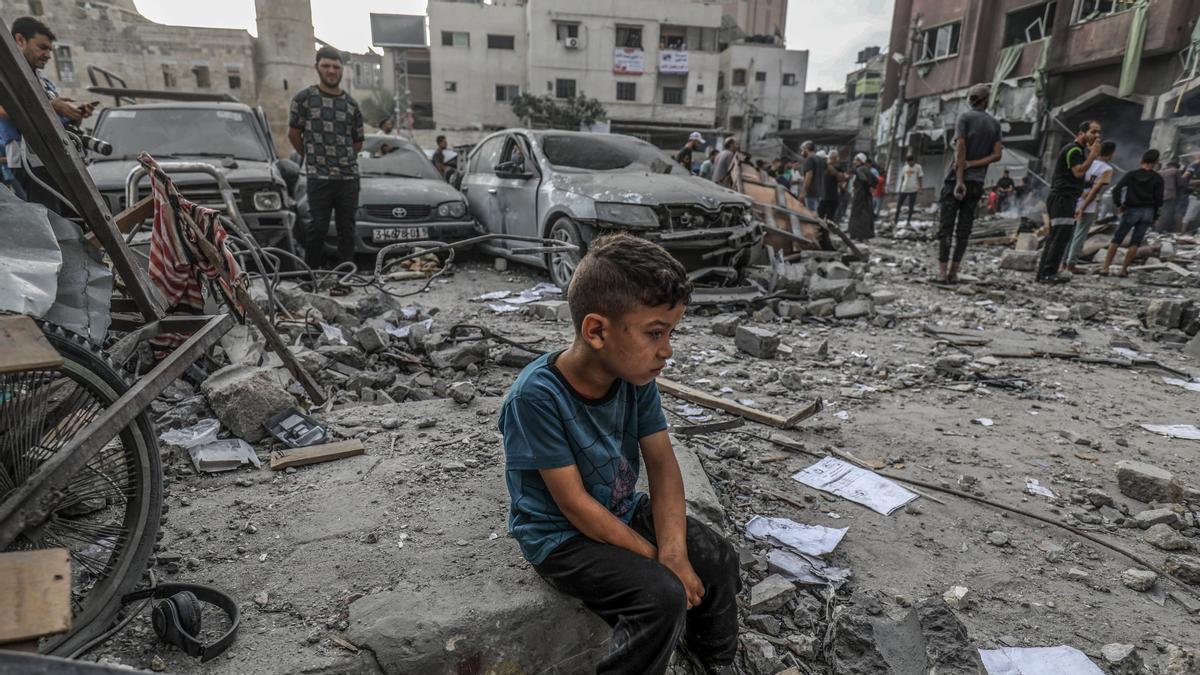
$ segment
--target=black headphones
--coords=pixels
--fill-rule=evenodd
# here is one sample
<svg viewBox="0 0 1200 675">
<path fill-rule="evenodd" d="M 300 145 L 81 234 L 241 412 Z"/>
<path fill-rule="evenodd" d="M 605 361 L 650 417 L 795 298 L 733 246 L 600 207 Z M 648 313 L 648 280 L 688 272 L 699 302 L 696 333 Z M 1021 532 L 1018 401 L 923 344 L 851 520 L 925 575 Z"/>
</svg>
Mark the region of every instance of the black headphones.
<svg viewBox="0 0 1200 675">
<path fill-rule="evenodd" d="M 224 652 L 234 641 L 240 622 L 240 611 L 238 605 L 231 597 L 216 589 L 208 586 L 184 583 L 163 583 L 150 588 L 125 595 L 122 599 L 122 604 L 146 598 L 157 599 L 152 611 L 152 625 L 159 638 L 178 647 L 190 656 L 199 657 L 201 662 L 206 662 Z M 206 645 L 199 640 L 202 623 L 200 602 L 212 604 L 223 610 L 230 617 L 231 625 L 227 632 L 214 642 Z"/>
</svg>

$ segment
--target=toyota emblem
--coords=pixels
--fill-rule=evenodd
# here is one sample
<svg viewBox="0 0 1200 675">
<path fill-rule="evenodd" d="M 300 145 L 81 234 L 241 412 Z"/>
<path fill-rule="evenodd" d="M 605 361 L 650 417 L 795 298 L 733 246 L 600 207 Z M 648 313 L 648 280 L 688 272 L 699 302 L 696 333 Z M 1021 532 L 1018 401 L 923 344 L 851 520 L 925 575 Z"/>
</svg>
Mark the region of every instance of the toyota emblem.
<svg viewBox="0 0 1200 675">
<path fill-rule="evenodd" d="M 397 207 L 392 209 L 391 213 L 393 217 L 398 218 L 404 218 L 407 214 L 407 210 L 402 207 Z"/>
</svg>

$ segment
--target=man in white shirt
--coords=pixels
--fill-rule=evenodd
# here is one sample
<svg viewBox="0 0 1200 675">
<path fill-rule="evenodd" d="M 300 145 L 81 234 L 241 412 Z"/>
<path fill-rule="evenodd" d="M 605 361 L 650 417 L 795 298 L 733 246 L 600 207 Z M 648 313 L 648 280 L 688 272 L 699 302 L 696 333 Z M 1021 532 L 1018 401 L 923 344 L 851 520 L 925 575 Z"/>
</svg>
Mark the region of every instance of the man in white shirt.
<svg viewBox="0 0 1200 675">
<path fill-rule="evenodd" d="M 908 155 L 905 165 L 901 167 L 899 174 L 898 199 L 895 209 L 895 225 L 898 226 L 901 210 L 907 200 L 908 206 L 907 223 L 910 225 L 918 193 L 923 187 L 923 168 L 915 162 L 915 157 Z"/>
<path fill-rule="evenodd" d="M 1066 262 L 1063 269 L 1073 274 L 1083 274 L 1076 265 L 1083 244 L 1087 237 L 1087 233 L 1097 220 L 1099 206 L 1102 195 L 1112 180 L 1114 170 L 1111 161 L 1116 149 L 1116 142 L 1106 141 L 1101 146 L 1099 157 L 1085 173 L 1085 192 L 1078 200 L 1076 209 L 1074 230 Z"/>
</svg>

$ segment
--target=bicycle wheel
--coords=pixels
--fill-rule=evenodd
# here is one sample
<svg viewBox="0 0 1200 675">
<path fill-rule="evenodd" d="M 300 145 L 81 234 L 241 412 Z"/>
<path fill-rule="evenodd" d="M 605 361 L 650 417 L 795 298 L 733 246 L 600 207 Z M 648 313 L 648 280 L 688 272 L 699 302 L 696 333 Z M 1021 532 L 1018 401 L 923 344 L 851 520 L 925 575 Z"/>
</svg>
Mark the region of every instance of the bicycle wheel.
<svg viewBox="0 0 1200 675">
<path fill-rule="evenodd" d="M 43 639 L 40 649 L 43 653 L 68 654 L 105 629 L 120 607 L 119 597 L 133 589 L 143 573 L 155 542 L 162 511 L 162 477 L 155 430 L 144 412 L 107 444 L 91 461 L 71 477 L 56 508 L 45 521 L 24 531 L 9 550 L 65 547 L 72 557 L 72 631 Z M 45 461 L 63 448 L 129 387 L 122 376 L 97 347 L 61 328 L 42 323 L 44 335 L 63 358 L 62 367 L 0 375 L 0 503 Z"/>
</svg>

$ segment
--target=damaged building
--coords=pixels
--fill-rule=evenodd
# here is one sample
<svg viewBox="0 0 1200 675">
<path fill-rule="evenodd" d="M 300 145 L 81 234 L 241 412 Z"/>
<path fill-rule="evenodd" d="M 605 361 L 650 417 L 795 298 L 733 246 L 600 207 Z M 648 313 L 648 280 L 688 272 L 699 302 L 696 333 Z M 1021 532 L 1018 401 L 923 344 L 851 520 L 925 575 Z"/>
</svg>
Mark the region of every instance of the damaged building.
<svg viewBox="0 0 1200 675">
<path fill-rule="evenodd" d="M 1003 124 L 1006 152 L 1001 166 L 1046 165 L 1082 121 L 1093 118 L 1101 122 L 1105 139 L 1118 141 L 1117 166 L 1134 167 L 1146 147 L 1158 147 L 1165 160 L 1196 153 L 1200 145 L 1200 90 L 1197 86 L 1197 60 L 1200 56 L 1200 3 L 1195 0 L 1151 0 L 1142 4 L 1112 0 L 1062 0 L 1032 3 L 1022 0 L 952 2 L 945 0 L 896 0 L 891 32 L 891 53 L 884 82 L 876 141 L 882 150 L 895 140 L 896 157 L 916 153 L 928 176 L 944 173 L 949 160 L 955 117 L 967 109 L 966 88 L 981 82 L 992 84 L 992 111 Z M 994 168 L 989 181 L 999 176 L 999 168 Z"/>
</svg>

